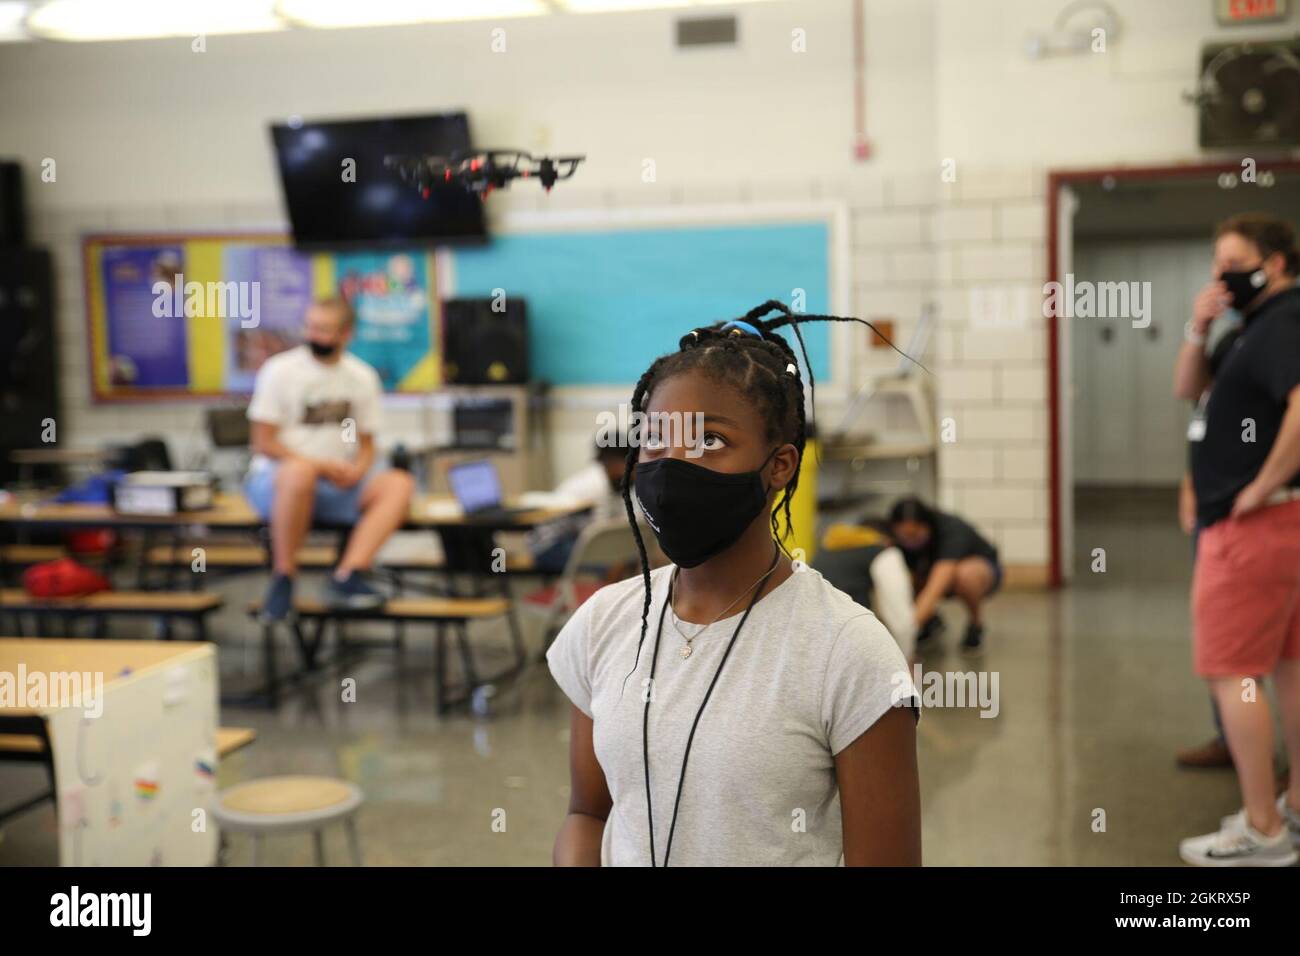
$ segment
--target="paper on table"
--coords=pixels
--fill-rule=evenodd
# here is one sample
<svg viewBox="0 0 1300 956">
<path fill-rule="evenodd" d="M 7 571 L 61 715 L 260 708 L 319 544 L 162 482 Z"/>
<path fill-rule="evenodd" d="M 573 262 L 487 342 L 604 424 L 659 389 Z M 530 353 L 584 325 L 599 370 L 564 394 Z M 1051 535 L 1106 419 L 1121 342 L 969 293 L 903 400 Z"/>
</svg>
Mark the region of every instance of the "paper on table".
<svg viewBox="0 0 1300 956">
<path fill-rule="evenodd" d="M 584 502 L 571 496 L 548 491 L 528 491 L 518 496 L 516 502 L 519 507 L 528 508 L 570 508 L 577 507 Z"/>
<path fill-rule="evenodd" d="M 447 519 L 461 517 L 464 513 L 459 504 L 453 501 L 446 501 L 436 500 L 428 503 L 426 507 L 426 513 L 429 517 L 439 519 Z"/>
</svg>

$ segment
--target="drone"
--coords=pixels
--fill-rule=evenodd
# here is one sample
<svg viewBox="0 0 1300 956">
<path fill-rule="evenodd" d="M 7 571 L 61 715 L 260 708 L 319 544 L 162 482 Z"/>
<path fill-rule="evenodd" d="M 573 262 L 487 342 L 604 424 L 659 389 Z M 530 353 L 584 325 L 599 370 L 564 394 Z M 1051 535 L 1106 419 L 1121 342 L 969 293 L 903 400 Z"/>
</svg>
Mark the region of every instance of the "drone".
<svg viewBox="0 0 1300 956">
<path fill-rule="evenodd" d="M 425 199 L 429 198 L 433 185 L 457 184 L 469 191 L 486 197 L 492 190 L 507 187 L 513 179 L 537 178 L 548 193 L 557 181 L 571 178 L 586 155 L 554 157 L 533 157 L 530 153 L 520 150 L 493 149 L 470 152 L 454 152 L 446 157 L 431 155 L 387 155 L 384 161 L 386 168 L 395 169 L 404 181 L 416 187 Z"/>
</svg>

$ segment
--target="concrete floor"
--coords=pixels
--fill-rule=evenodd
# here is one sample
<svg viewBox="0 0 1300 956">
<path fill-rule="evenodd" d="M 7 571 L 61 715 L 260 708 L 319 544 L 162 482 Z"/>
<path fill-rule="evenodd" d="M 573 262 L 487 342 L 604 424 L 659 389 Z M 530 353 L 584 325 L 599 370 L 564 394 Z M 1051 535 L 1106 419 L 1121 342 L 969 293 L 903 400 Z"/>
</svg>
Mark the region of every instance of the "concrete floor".
<svg viewBox="0 0 1300 956">
<path fill-rule="evenodd" d="M 976 710 L 928 709 L 919 725 L 925 862 L 932 865 L 1178 865 L 1177 840 L 1210 829 L 1239 803 L 1232 772 L 1177 770 L 1174 749 L 1209 737 L 1211 726 L 1206 692 L 1191 673 L 1187 602 L 1190 561 L 1187 541 L 1175 527 L 1172 491 L 1162 496 L 1082 496 L 1076 545 L 1078 573 L 1073 587 L 1058 593 L 1003 593 L 988 608 L 988 645 L 982 665 L 973 665 L 953 651 L 965 621 L 958 607 L 947 607 L 948 632 L 925 668 L 966 670 L 979 666 L 1000 673 L 999 716 L 982 720 Z M 295 695 L 277 712 L 223 708 L 221 723 L 257 727 L 260 737 L 253 746 L 221 763 L 220 786 L 272 773 L 336 774 L 358 782 L 368 796 L 359 823 L 367 865 L 545 865 L 567 798 L 567 703 L 540 664 L 492 698 L 489 717 L 462 713 L 440 720 L 432 714 L 430 656 L 411 638 L 406 681 L 396 681 L 391 653 L 381 647 L 345 673 L 357 679 L 357 702 L 341 703 L 333 671 L 311 693 Z M 11 823 L 0 840 L 0 866 L 57 862 L 53 813 L 47 804 Z M 267 863 L 310 865 L 310 839 L 282 837 L 268 842 Z M 2 765 L 0 775 L 4 803 L 40 785 L 40 776 L 29 768 Z M 505 634 L 486 630 L 475 636 L 484 672 L 505 659 Z M 246 657 L 236 639 L 223 642 L 223 672 L 240 670 Z M 347 860 L 341 832 L 326 838 L 330 863 Z M 249 843 L 235 836 L 229 862 L 248 863 Z M 1106 549 L 1106 573 L 1089 571 L 1093 548 Z M 1092 830 L 1097 809 L 1105 810 L 1105 833 Z M 504 810 L 504 833 L 492 826 Z"/>
</svg>

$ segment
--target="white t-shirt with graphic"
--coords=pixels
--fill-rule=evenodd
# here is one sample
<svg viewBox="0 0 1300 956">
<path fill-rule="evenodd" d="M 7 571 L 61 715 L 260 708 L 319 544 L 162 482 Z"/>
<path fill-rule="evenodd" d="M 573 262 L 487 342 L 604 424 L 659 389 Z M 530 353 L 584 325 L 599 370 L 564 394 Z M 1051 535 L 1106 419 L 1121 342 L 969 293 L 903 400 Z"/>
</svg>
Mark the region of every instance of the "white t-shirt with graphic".
<svg viewBox="0 0 1300 956">
<path fill-rule="evenodd" d="M 305 344 L 277 354 L 266 361 L 257 375 L 253 397 L 248 410 L 248 420 L 278 426 L 278 440 L 294 454 L 315 459 L 351 461 L 359 452 L 361 436 L 376 433 L 380 424 L 382 384 L 376 371 L 359 358 L 346 353 L 335 363 L 327 364 L 317 360 Z M 265 467 L 269 459 L 260 455 L 253 460 L 253 468 Z"/>
</svg>

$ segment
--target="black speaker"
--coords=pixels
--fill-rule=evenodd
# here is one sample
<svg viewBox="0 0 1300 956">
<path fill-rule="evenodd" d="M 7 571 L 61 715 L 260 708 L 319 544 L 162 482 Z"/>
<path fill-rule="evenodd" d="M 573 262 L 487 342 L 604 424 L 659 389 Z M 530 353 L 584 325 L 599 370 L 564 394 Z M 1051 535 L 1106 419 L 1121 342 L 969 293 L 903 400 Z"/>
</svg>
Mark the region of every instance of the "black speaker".
<svg viewBox="0 0 1300 956">
<path fill-rule="evenodd" d="M 12 482 L 18 473 L 8 454 L 14 449 L 41 447 L 46 419 L 53 419 L 58 428 L 58 398 L 54 311 L 53 269 L 50 253 L 41 249 L 0 247 L 0 485 Z"/>
<path fill-rule="evenodd" d="M 521 384 L 528 381 L 528 347 L 526 303 L 520 298 L 505 299 L 503 308 L 493 310 L 494 299 L 462 298 L 443 301 L 443 359 L 444 381 L 449 384 Z"/>
<path fill-rule="evenodd" d="M 21 166 L 17 162 L 0 160 L 0 247 L 21 246 L 25 245 L 27 240 L 27 230 Z"/>
</svg>

